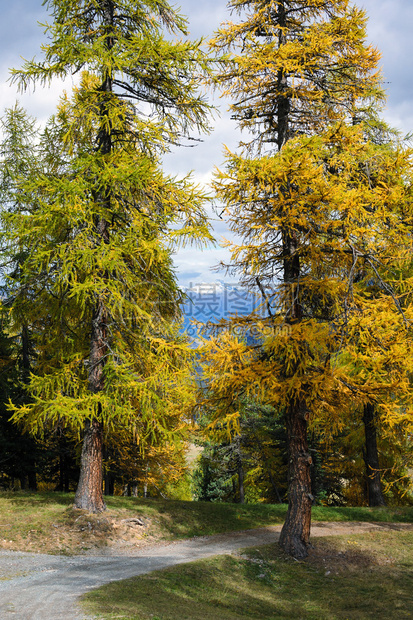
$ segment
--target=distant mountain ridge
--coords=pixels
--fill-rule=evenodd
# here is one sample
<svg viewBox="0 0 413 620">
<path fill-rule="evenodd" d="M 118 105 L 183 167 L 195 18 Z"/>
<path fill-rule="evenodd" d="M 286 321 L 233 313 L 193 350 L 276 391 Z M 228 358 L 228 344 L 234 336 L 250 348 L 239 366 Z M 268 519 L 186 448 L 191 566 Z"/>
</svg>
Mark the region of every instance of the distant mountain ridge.
<svg viewBox="0 0 413 620">
<path fill-rule="evenodd" d="M 216 322 L 224 318 L 226 319 L 235 315 L 244 316 L 249 314 L 260 305 L 263 299 L 240 285 L 227 283 L 218 280 L 218 281 L 206 283 L 192 283 L 184 289 L 186 296 L 186 300 L 182 307 L 184 319 L 183 328 L 189 336 L 196 337 L 199 333 L 199 329 L 192 321 L 198 321 L 202 323 Z"/>
</svg>

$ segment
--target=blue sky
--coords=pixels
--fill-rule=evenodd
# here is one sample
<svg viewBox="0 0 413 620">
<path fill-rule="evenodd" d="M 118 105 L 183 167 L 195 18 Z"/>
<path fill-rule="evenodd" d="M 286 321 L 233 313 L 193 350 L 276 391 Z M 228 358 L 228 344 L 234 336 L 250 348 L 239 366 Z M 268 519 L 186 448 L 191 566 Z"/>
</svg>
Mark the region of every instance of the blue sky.
<svg viewBox="0 0 413 620">
<path fill-rule="evenodd" d="M 355 3 L 366 10 L 369 17 L 368 28 L 368 39 L 382 52 L 382 65 L 388 99 L 385 115 L 386 120 L 406 134 L 413 131 L 413 85 L 411 65 L 413 54 L 413 0 L 363 0 Z M 21 96 L 7 82 L 10 67 L 20 67 L 22 57 L 30 58 L 39 54 L 40 45 L 44 38 L 42 29 L 36 22 L 48 19 L 41 0 L 11 0 L 2 7 L 2 19 L 0 23 L 0 111 L 13 104 L 18 98 L 32 115 L 43 121 L 53 112 L 60 93 L 65 88 L 70 90 L 73 81 L 69 78 L 64 85 L 56 82 L 51 88 L 44 89 L 37 87 L 35 91 Z M 228 116 L 225 103 L 218 100 L 221 115 L 214 123 L 214 132 L 195 148 L 176 150 L 166 158 L 165 165 L 168 171 L 182 176 L 192 169 L 195 180 L 206 185 L 209 181 L 213 167 L 222 163 L 222 144 L 235 148 L 238 140 L 235 126 Z M 192 248 L 182 249 L 176 257 L 176 263 L 181 283 L 186 286 L 190 283 L 211 282 L 218 278 L 228 280 L 223 274 L 214 273 L 211 268 L 227 256 L 226 250 L 216 247 L 201 252 Z M 182 0 L 178 5 L 189 19 L 191 37 L 211 36 L 221 22 L 229 18 L 225 0 L 204 0 L 200 2 Z M 218 240 L 226 235 L 225 222 L 215 218 L 214 226 Z"/>
</svg>

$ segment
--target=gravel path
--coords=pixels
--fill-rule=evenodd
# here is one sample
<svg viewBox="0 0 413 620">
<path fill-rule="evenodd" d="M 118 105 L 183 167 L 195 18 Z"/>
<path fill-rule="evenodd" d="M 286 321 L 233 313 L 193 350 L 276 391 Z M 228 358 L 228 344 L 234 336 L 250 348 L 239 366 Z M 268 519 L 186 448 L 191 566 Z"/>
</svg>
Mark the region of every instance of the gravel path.
<svg viewBox="0 0 413 620">
<path fill-rule="evenodd" d="M 78 597 L 91 589 L 112 581 L 118 580 L 214 555 L 231 553 L 239 548 L 266 544 L 277 541 L 281 525 L 263 529 L 249 530 L 222 535 L 196 538 L 172 543 L 141 548 L 131 555 L 95 555 L 66 557 L 7 551 L 0 551 L 0 620 L 88 620 L 77 604 Z M 377 530 L 394 529 L 413 530 L 413 525 L 407 524 L 335 523 L 313 523 L 312 530 L 312 537 L 340 534 L 344 535 Z"/>
</svg>

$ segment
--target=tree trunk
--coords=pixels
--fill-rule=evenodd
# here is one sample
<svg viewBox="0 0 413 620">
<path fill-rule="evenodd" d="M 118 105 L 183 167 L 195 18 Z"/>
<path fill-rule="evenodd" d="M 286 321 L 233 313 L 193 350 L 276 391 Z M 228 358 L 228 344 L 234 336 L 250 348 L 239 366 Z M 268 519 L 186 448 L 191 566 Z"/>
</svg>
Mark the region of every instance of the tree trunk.
<svg viewBox="0 0 413 620">
<path fill-rule="evenodd" d="M 289 139 L 289 124 L 291 108 L 291 104 L 288 81 L 288 76 L 284 69 L 279 69 L 277 76 L 277 128 L 277 142 L 278 150 L 281 150 L 283 146 Z M 284 2 L 280 1 L 277 8 L 277 24 L 279 25 L 278 40 L 278 44 L 280 48 L 288 43 L 286 34 L 287 24 L 287 17 L 286 8 Z"/>
<path fill-rule="evenodd" d="M 270 469 L 270 468 L 267 464 L 267 470 L 270 482 L 273 490 L 277 498 L 278 503 L 281 504 L 282 502 L 282 500 L 277 486 L 275 483 L 275 481 Z"/>
<path fill-rule="evenodd" d="M 305 402 L 292 399 L 286 415 L 286 425 L 289 463 L 288 468 L 288 513 L 280 537 L 279 544 L 283 550 L 296 558 L 305 558 L 308 554 L 312 503 L 310 470 L 311 458 L 308 450 L 307 431 L 308 412 Z M 300 323 L 303 317 L 298 285 L 301 273 L 299 242 L 296 230 L 286 227 L 281 230 L 283 249 L 283 281 L 289 296 L 286 300 L 286 322 L 292 326 Z M 281 68 L 277 76 L 277 108 L 278 112 L 277 125 L 277 143 L 279 152 L 290 138 L 289 121 L 291 104 L 288 83 L 288 74 Z M 285 29 L 287 25 L 287 15 L 285 3 L 281 0 L 277 5 L 277 21 L 279 26 L 278 43 L 280 48 L 288 43 Z M 290 194 L 289 182 L 279 190 L 287 196 Z"/>
<path fill-rule="evenodd" d="M 147 479 L 148 475 L 149 467 L 147 464 L 145 467 L 145 473 L 143 489 L 145 500 L 148 496 L 149 498 L 148 489 Z"/>
<path fill-rule="evenodd" d="M 70 490 L 70 464 L 71 458 L 69 455 L 69 450 L 66 438 L 63 433 L 61 440 L 61 456 L 62 460 L 61 465 L 61 480 L 63 491 L 68 494 Z"/>
<path fill-rule="evenodd" d="M 104 477 L 104 495 L 107 496 L 113 496 L 114 494 L 114 477 L 112 473 L 111 472 L 107 472 Z"/>
<path fill-rule="evenodd" d="M 239 498 L 239 503 L 244 504 L 245 502 L 244 478 L 244 472 L 242 462 L 239 458 L 237 467 L 238 471 L 238 476 Z"/>
<path fill-rule="evenodd" d="M 36 463 L 34 458 L 33 458 L 29 467 L 28 474 L 28 488 L 30 491 L 37 492 L 38 488 L 37 482 Z"/>
<path fill-rule="evenodd" d="M 97 407 L 97 416 L 86 422 L 81 464 L 81 471 L 79 485 L 75 497 L 75 507 L 85 509 L 91 512 L 100 512 L 106 508 L 103 498 L 103 429 L 101 403 Z M 103 298 L 99 297 L 96 301 L 92 319 L 91 340 L 89 360 L 89 374 L 88 379 L 90 392 L 97 394 L 105 389 L 104 370 L 108 348 L 108 339 L 107 328 L 108 314 Z M 103 155 L 110 154 L 112 149 L 112 141 L 110 130 L 109 114 L 106 100 L 104 96 L 100 105 L 101 126 L 98 135 L 98 149 Z M 114 41 L 112 35 L 114 6 L 112 0 L 104 0 L 102 4 L 105 26 L 108 32 L 106 39 L 106 47 L 109 51 L 113 47 Z M 96 216 L 96 237 L 99 244 L 109 244 L 109 223 L 105 218 Z M 104 187 L 95 196 L 95 202 L 101 206 L 103 211 L 110 213 L 111 209 L 111 202 L 110 191 Z M 101 86 L 101 91 L 108 94 L 112 92 L 112 76 L 106 71 Z M 109 273 L 101 272 L 102 277 L 109 279 Z"/>
<path fill-rule="evenodd" d="M 36 462 L 36 445 L 34 439 L 28 435 L 24 435 L 27 453 L 27 469 L 28 489 L 31 491 L 37 492 L 37 475 L 36 471 L 37 467 Z M 22 381 L 26 387 L 30 382 L 31 363 L 30 360 L 30 339 L 28 325 L 24 325 L 21 332 L 22 354 Z M 27 400 L 27 394 L 25 398 Z"/>
<path fill-rule="evenodd" d="M 364 458 L 366 469 L 366 474 L 368 498 L 368 502 L 370 507 L 379 506 L 385 506 L 386 504 L 382 491 L 380 471 L 377 444 L 377 436 L 375 420 L 375 413 L 374 404 L 368 402 L 364 407 L 363 416 L 363 420 L 365 432 L 365 441 Z"/>
<path fill-rule="evenodd" d="M 236 485 L 235 476 L 232 476 L 231 481 L 232 485 L 232 489 L 233 501 L 235 504 L 237 501 L 237 489 Z"/>
<path fill-rule="evenodd" d="M 66 435 L 65 437 L 64 429 L 60 429 L 60 434 L 58 442 L 59 458 L 59 481 L 54 490 L 57 492 L 69 492 L 70 481 L 69 464 L 69 460 L 67 444 Z"/>
<path fill-rule="evenodd" d="M 111 462 L 112 452 L 106 445 L 103 451 L 103 455 L 106 466 L 105 465 L 104 480 L 104 496 L 114 496 L 114 489 L 115 477 L 109 466 Z"/>
<path fill-rule="evenodd" d="M 81 468 L 80 477 L 75 497 L 74 507 L 95 513 L 102 512 L 106 507 L 103 497 L 103 425 L 95 419 L 86 423 L 81 459 Z"/>
<path fill-rule="evenodd" d="M 242 460 L 241 443 L 241 438 L 238 436 L 236 440 L 236 461 L 238 481 L 238 494 L 239 498 L 238 499 L 239 503 L 244 504 L 245 502 L 244 476 L 244 472 Z"/>
<path fill-rule="evenodd" d="M 103 498 L 103 423 L 94 417 L 92 421 L 86 420 L 82 451 L 80 478 L 74 501 L 75 508 L 81 508 L 93 512 L 102 512 L 106 507 Z M 105 305 L 99 300 L 93 317 L 92 326 L 91 348 L 89 360 L 89 388 L 92 393 L 97 393 L 104 389 L 104 377 L 103 373 L 107 348 L 107 324 Z M 100 402 L 96 412 L 101 413 Z"/>
<path fill-rule="evenodd" d="M 308 450 L 307 433 L 307 412 L 304 402 L 291 407 L 286 419 L 289 460 L 289 490 L 288 494 L 289 502 L 287 516 L 281 532 L 279 543 L 283 550 L 297 559 L 305 558 L 308 554 L 310 531 L 312 501 L 310 467 L 312 461 Z"/>
<path fill-rule="evenodd" d="M 260 445 L 262 456 L 264 466 L 268 474 L 269 480 L 272 487 L 274 493 L 277 498 L 278 503 L 282 504 L 282 500 L 279 491 L 272 474 L 270 464 L 265 456 L 265 451 L 262 444 L 257 435 L 254 431 L 254 437 L 256 442 Z"/>
</svg>

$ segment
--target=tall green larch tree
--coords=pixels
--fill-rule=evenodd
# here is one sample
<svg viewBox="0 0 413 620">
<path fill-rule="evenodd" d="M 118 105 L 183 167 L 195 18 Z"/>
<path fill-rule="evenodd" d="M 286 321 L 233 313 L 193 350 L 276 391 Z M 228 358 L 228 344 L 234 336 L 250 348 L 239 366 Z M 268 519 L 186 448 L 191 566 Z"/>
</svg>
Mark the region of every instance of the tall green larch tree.
<svg viewBox="0 0 413 620">
<path fill-rule="evenodd" d="M 205 239 L 209 235 L 203 208 L 204 197 L 187 178 L 180 181 L 163 175 L 159 159 L 173 145 L 207 128 L 208 106 L 197 88 L 209 68 L 199 44 L 178 38 L 186 35 L 186 22 L 163 0 L 52 0 L 45 2 L 54 20 L 46 29 L 48 39 L 43 48 L 43 60 L 26 61 L 22 69 L 13 71 L 13 78 L 22 89 L 82 71 L 82 80 L 71 99 L 63 98 L 57 114 L 47 128 L 38 150 L 44 166 L 42 174 L 18 179 L 21 195 L 30 193 L 36 201 L 36 209 L 3 214 L 3 231 L 10 249 L 18 242 L 28 248 L 16 289 L 14 309 L 17 314 L 24 290 L 32 286 L 31 314 L 44 322 L 35 342 L 39 358 L 28 387 L 33 402 L 15 410 L 14 417 L 36 432 L 44 424 L 62 422 L 84 433 L 80 478 L 74 506 L 97 512 L 105 509 L 102 494 L 102 447 L 105 429 L 119 426 L 137 431 L 136 418 L 144 419 L 149 433 L 169 432 L 164 419 L 170 402 L 181 401 L 184 410 L 190 387 L 187 372 L 188 348 L 176 330 L 181 297 L 174 274 L 171 255 L 174 242 Z"/>
<path fill-rule="evenodd" d="M 20 193 L 17 179 L 41 174 L 37 164 L 34 145 L 39 136 L 35 121 L 17 104 L 12 108 L 7 110 L 1 122 L 2 140 L 0 147 L 0 205 L 9 212 L 18 212 L 29 210 L 34 207 L 32 197 Z M 7 317 L 13 298 L 13 292 L 20 279 L 21 270 L 26 254 L 26 247 L 21 243 L 15 243 L 12 252 L 3 253 L 4 261 L 0 266 L 2 278 L 1 288 L 3 323 L 7 326 L 8 336 L 13 344 L 13 355 L 15 367 L 15 378 L 16 384 L 8 397 L 4 394 L 5 421 L 6 427 L 12 427 L 6 407 L 6 403 L 10 399 L 21 404 L 28 398 L 25 388 L 28 382 L 33 359 L 33 353 L 30 336 L 32 325 L 24 310 L 24 304 L 21 304 L 17 321 L 14 326 Z M 33 490 L 37 489 L 36 474 L 36 444 L 31 436 L 14 428 L 12 432 L 17 442 L 20 435 L 20 446 L 25 454 L 18 457 L 21 463 L 25 463 L 29 488 Z M 30 300 L 31 291 L 27 289 L 21 292 L 25 300 Z"/>
<path fill-rule="evenodd" d="M 205 354 L 207 382 L 218 414 L 231 427 L 237 423 L 236 411 L 227 415 L 236 399 L 246 395 L 265 401 L 284 414 L 289 452 L 289 510 L 279 541 L 283 549 L 296 557 L 306 557 L 308 550 L 312 500 L 307 428 L 316 415 L 336 423 L 342 403 L 363 395 L 365 402 L 379 389 L 384 388 L 385 379 L 362 386 L 348 380 L 348 368 L 338 363 L 338 354 L 348 336 L 348 317 L 372 303 L 380 313 L 389 295 L 392 265 L 407 260 L 411 247 L 408 230 L 411 220 L 409 178 L 411 174 L 410 153 L 401 149 L 383 149 L 367 140 L 362 121 L 371 118 L 370 108 L 383 99 L 377 71 L 378 52 L 365 43 L 365 14 L 346 0 L 232 0 L 229 7 L 242 18 L 240 22 L 224 24 L 212 42 L 213 49 L 228 51 L 228 59 L 215 79 L 232 102 L 231 109 L 241 129 L 251 131 L 251 140 L 242 142 L 240 155 L 227 152 L 227 171 L 217 173 L 216 192 L 227 208 L 231 228 L 242 241 L 233 244 L 231 268 L 247 287 L 257 287 L 263 293 L 266 318 L 260 319 L 259 313 L 235 321 L 261 334 L 260 344 L 248 345 L 225 334 L 210 343 Z M 373 278 L 381 299 L 371 300 L 365 285 Z M 390 355 L 403 355 L 396 347 Z"/>
</svg>

